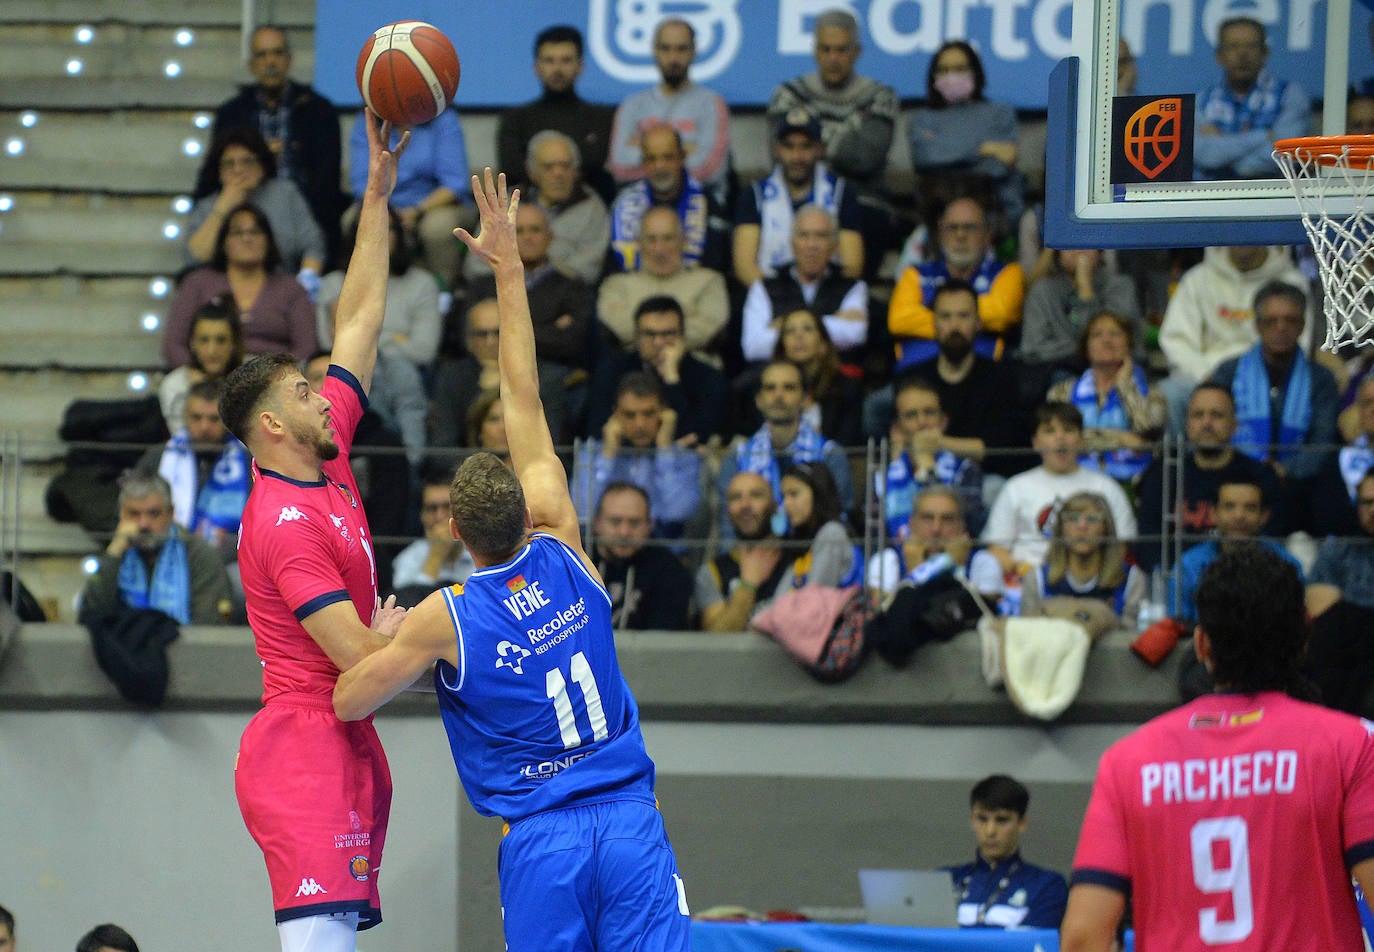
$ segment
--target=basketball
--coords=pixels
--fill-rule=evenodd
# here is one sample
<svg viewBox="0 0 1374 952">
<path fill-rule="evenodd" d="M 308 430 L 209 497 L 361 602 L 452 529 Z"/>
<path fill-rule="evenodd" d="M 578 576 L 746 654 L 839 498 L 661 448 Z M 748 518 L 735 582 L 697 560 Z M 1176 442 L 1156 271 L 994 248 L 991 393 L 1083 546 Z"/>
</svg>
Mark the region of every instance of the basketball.
<svg viewBox="0 0 1374 952">
<path fill-rule="evenodd" d="M 418 125 L 432 120 L 446 108 L 456 93 L 460 76 L 460 63 L 454 46 L 440 30 L 430 24 L 417 21 L 401 21 L 379 28 L 364 44 L 357 60 L 356 81 L 365 103 L 375 114 L 399 127 Z"/>
</svg>

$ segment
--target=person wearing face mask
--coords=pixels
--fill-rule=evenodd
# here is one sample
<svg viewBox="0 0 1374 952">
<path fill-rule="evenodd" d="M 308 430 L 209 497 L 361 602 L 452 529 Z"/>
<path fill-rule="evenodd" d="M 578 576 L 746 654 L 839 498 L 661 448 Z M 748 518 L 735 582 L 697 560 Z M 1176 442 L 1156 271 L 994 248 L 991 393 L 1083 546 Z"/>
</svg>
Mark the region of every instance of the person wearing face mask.
<svg viewBox="0 0 1374 952">
<path fill-rule="evenodd" d="M 937 209 L 950 199 L 971 189 L 994 201 L 1000 222 L 1016 223 L 1024 208 L 1024 180 L 1016 168 L 1019 134 L 1015 113 L 1009 105 L 984 99 L 985 72 L 976 51 L 964 40 L 949 40 L 933 56 L 928 67 L 926 104 L 909 115 L 908 130 L 912 160 L 918 179 L 918 208 Z"/>
</svg>

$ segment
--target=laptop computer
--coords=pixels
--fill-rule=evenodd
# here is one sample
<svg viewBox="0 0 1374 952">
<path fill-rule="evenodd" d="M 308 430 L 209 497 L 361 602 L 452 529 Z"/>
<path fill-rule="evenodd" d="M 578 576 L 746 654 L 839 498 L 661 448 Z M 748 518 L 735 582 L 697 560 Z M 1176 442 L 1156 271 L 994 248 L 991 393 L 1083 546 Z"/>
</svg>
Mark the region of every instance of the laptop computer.
<svg viewBox="0 0 1374 952">
<path fill-rule="evenodd" d="M 957 928 L 957 907 L 950 873 L 940 870 L 888 870 L 862 869 L 857 872 L 863 902 L 869 924 L 932 928 Z"/>
</svg>

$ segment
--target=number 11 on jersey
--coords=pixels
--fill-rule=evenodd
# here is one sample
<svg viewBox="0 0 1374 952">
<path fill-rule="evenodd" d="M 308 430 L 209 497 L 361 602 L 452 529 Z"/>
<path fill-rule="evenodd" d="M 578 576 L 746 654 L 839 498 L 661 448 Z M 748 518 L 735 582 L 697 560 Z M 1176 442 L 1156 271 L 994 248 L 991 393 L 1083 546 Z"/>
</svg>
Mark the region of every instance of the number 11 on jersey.
<svg viewBox="0 0 1374 952">
<path fill-rule="evenodd" d="M 598 688 L 591 667 L 584 654 L 579 651 L 572 656 L 570 667 L 571 677 L 581 691 L 592 731 L 593 742 L 603 740 L 608 736 L 607 724 Z M 551 669 L 546 674 L 546 695 L 553 703 L 561 737 L 565 750 L 575 748 L 584 743 L 577 725 L 564 674 L 558 669 Z"/>
</svg>

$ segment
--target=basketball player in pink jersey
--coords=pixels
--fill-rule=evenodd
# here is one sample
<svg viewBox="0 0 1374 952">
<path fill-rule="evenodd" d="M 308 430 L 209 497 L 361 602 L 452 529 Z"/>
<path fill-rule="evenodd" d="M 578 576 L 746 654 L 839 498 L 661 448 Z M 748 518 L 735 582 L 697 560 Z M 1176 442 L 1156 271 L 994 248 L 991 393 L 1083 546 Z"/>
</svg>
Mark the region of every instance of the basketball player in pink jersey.
<svg viewBox="0 0 1374 952">
<path fill-rule="evenodd" d="M 386 642 L 400 620 L 384 611 L 375 617 L 377 574 L 369 528 L 348 460 L 356 427 L 366 407 L 384 310 L 389 264 L 388 200 L 408 132 L 394 151 L 387 151 L 390 128 L 370 113 L 365 116 L 371 157 L 355 248 L 338 303 L 333 362 L 318 393 L 311 390 L 291 354 L 255 356 L 229 375 L 220 404 L 221 419 L 252 453 L 254 483 L 241 522 L 239 558 L 249 621 L 263 668 L 264 706 L 244 730 L 235 767 L 235 787 L 244 821 L 265 857 L 283 952 L 353 952 L 357 931 L 381 920 L 377 880 L 391 800 L 391 780 L 384 752 L 370 720 L 344 724 L 334 716 L 331 697 L 338 675 Z"/>
<path fill-rule="evenodd" d="M 1297 672 L 1308 638 L 1302 587 L 1294 567 L 1264 547 L 1248 545 L 1226 550 L 1204 573 L 1197 592 L 1196 653 L 1214 677 L 1216 691 L 1153 720 L 1111 747 L 1102 758 L 1075 855 L 1069 903 L 1060 934 L 1063 952 L 1109 951 L 1129 896 L 1139 952 L 1183 952 L 1224 949 L 1228 952 L 1359 952 L 1365 950 L 1351 877 L 1368 893 L 1374 878 L 1374 724 L 1293 698 L 1305 686 Z"/>
</svg>

